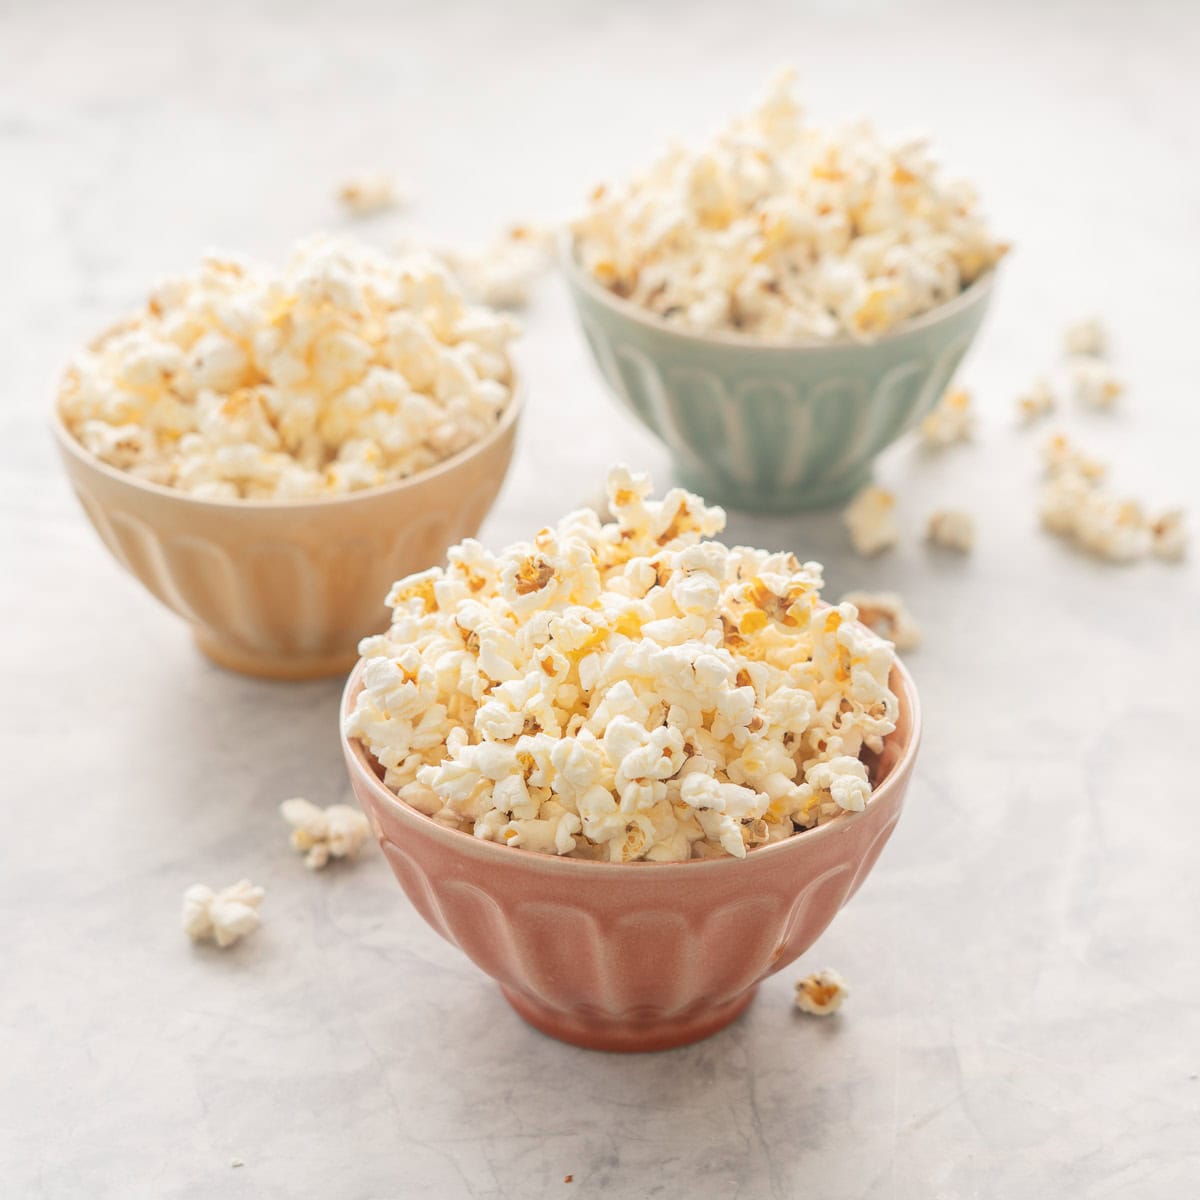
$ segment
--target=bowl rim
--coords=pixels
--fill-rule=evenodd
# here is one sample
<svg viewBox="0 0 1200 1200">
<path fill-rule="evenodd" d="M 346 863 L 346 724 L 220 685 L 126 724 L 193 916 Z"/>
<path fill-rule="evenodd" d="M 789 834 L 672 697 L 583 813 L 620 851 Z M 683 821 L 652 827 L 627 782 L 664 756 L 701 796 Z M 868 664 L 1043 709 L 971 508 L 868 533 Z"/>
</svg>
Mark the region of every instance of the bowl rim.
<svg viewBox="0 0 1200 1200">
<path fill-rule="evenodd" d="M 921 707 L 914 680 L 898 656 L 893 661 L 892 676 L 900 682 L 896 692 L 902 712 L 908 713 L 910 727 L 908 740 L 883 780 L 873 791 L 862 811 L 844 813 L 831 821 L 770 844 L 752 849 L 743 860 L 727 854 L 713 858 L 666 862 L 640 861 L 625 863 L 575 858 L 502 845 L 459 830 L 446 828 L 404 802 L 381 782 L 368 762 L 366 747 L 357 739 L 352 739 L 345 733 L 345 720 L 361 687 L 361 678 L 367 660 L 361 658 L 349 674 L 339 705 L 339 738 L 351 775 L 367 787 L 374 801 L 389 810 L 403 823 L 430 836 L 452 851 L 471 852 L 497 866 L 521 867 L 569 872 L 653 871 L 655 875 L 667 872 L 732 871 L 786 852 L 836 836 L 887 803 L 909 773 L 922 739 Z"/>
<path fill-rule="evenodd" d="M 567 228 L 560 237 L 558 251 L 560 266 L 571 287 L 620 317 L 660 333 L 689 343 L 729 349 L 763 351 L 770 353 L 862 350 L 884 346 L 939 324 L 987 300 L 993 288 L 999 264 L 992 265 L 952 298 L 922 313 L 906 319 L 877 337 L 859 340 L 844 332 L 833 338 L 761 338 L 737 331 L 717 331 L 703 332 L 676 325 L 604 287 L 580 262 L 577 253 L 579 239 L 573 229 Z"/>
<path fill-rule="evenodd" d="M 50 417 L 51 431 L 61 450 L 88 468 L 116 482 L 171 500 L 205 507 L 213 511 L 225 510 L 234 512 L 257 511 L 301 513 L 307 510 L 327 510 L 332 506 L 379 498 L 416 489 L 439 476 L 450 472 L 478 457 L 509 434 L 524 409 L 526 387 L 522 376 L 514 370 L 508 401 L 495 425 L 485 436 L 445 459 L 408 477 L 372 487 L 326 497 L 289 500 L 252 498 L 231 500 L 198 496 L 180 489 L 146 480 L 103 462 L 85 448 L 68 427 L 61 411 L 61 397 L 57 396 L 52 404 Z"/>
</svg>

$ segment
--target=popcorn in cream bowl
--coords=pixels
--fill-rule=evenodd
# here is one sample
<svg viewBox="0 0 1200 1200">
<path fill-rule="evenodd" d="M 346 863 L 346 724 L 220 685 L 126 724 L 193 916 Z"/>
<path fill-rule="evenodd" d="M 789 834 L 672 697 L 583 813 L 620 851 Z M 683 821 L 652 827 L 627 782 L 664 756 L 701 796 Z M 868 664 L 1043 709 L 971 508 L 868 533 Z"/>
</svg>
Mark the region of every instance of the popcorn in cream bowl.
<svg viewBox="0 0 1200 1200">
<path fill-rule="evenodd" d="M 733 122 L 700 151 L 674 148 L 641 175 L 618 187 L 598 186 L 563 252 L 564 267 L 588 343 L 606 381 L 634 414 L 669 446 L 683 480 L 734 506 L 756 510 L 785 510 L 839 503 L 867 484 L 874 456 L 933 409 L 966 351 L 988 307 L 995 268 L 1007 248 L 990 234 L 970 185 L 944 178 L 924 138 L 887 143 L 865 122 L 827 130 L 811 123 L 795 100 L 792 73 L 783 74 L 749 115 Z"/>
<path fill-rule="evenodd" d="M 394 621 L 388 633 L 364 639 L 344 697 L 343 742 L 352 783 L 401 885 L 427 921 L 496 979 L 519 1014 L 550 1035 L 599 1049 L 655 1049 L 697 1040 L 731 1022 L 749 1003 L 759 982 L 803 953 L 862 882 L 896 823 L 919 740 L 919 710 L 911 682 L 890 645 L 857 622 L 853 604 L 824 605 L 820 564 L 715 541 L 725 514 L 679 488 L 654 502 L 649 478 L 615 467 L 607 483 L 613 523 L 585 509 L 496 555 L 472 540 L 450 549 L 446 565 L 399 580 L 388 594 Z"/>
<path fill-rule="evenodd" d="M 518 329 L 510 318 L 467 304 L 443 266 L 420 252 L 393 257 L 346 239 L 317 238 L 298 244 L 282 271 L 216 255 L 205 258 L 195 272 L 157 287 L 141 311 L 97 338 L 68 369 L 57 397 L 55 428 L 63 461 L 89 518 L 118 561 L 192 625 L 201 650 L 226 667 L 274 678 L 342 673 L 354 660 L 357 640 L 384 621 L 379 597 L 395 576 L 439 560 L 449 544 L 475 533 L 499 490 L 511 457 L 519 404 L 509 347 Z"/>
</svg>

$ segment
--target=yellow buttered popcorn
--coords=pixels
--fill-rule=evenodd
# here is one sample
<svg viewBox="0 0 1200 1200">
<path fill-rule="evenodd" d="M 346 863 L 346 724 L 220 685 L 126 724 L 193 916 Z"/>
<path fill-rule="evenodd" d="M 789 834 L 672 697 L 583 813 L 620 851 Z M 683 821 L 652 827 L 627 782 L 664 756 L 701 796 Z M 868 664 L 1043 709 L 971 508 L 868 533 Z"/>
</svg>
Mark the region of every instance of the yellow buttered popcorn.
<svg viewBox="0 0 1200 1200">
<path fill-rule="evenodd" d="M 710 540 L 724 527 L 724 513 L 679 488 L 653 501 L 648 477 L 615 467 L 608 478 L 609 524 L 588 509 L 568 514 L 554 527 L 494 555 L 472 540 L 450 550 L 447 565 L 398 582 L 389 596 L 394 621 L 388 633 L 363 640 L 363 684 L 345 731 L 363 742 L 384 770 L 384 783 L 405 801 L 442 824 L 512 847 L 620 862 L 744 854 L 866 804 L 872 788 L 862 752 L 879 751 L 898 718 L 898 701 L 889 686 L 893 647 L 857 623 L 854 605 L 825 606 L 820 602 L 821 567 L 793 557 Z"/>
</svg>

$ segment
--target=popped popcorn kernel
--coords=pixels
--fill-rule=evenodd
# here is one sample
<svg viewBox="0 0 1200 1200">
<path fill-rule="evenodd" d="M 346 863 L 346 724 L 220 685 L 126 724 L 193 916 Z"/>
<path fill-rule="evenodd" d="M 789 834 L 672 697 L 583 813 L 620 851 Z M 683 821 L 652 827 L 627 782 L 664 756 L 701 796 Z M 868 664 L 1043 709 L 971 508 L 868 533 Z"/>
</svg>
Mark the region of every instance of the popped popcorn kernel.
<svg viewBox="0 0 1200 1200">
<path fill-rule="evenodd" d="M 1150 522 L 1151 548 L 1155 556 L 1168 561 L 1180 561 L 1186 556 L 1188 541 L 1185 512 L 1181 508 L 1167 511 Z"/>
<path fill-rule="evenodd" d="M 363 171 L 349 178 L 339 185 L 336 195 L 339 202 L 355 217 L 370 216 L 399 207 L 406 200 L 392 175 L 378 171 Z"/>
<path fill-rule="evenodd" d="M 265 889 L 252 884 L 247 880 L 242 880 L 216 893 L 208 885 L 198 884 L 189 887 L 184 894 L 181 922 L 183 930 L 194 941 L 212 941 L 221 949 L 227 948 L 254 931 L 260 923 L 259 906 L 265 895 Z"/>
<path fill-rule="evenodd" d="M 487 436 L 511 403 L 513 377 L 508 348 L 518 329 L 510 318 L 467 305 L 446 269 L 427 253 L 388 256 L 348 239 L 315 238 L 297 245 L 283 271 L 209 255 L 192 275 L 167 281 L 153 292 L 144 311 L 99 337 L 69 368 L 60 387 L 59 406 L 65 423 L 85 449 L 108 464 L 143 479 L 208 499 L 301 500 L 380 486 L 421 472 Z"/>
<path fill-rule="evenodd" d="M 795 986 L 795 1005 L 797 1009 L 810 1015 L 825 1016 L 830 1015 L 838 1011 L 848 995 L 848 985 L 838 972 L 831 968 L 827 968 L 800 979 Z"/>
<path fill-rule="evenodd" d="M 854 549 L 861 555 L 872 556 L 894 545 L 898 539 L 898 528 L 895 517 L 895 495 L 888 490 L 872 485 L 865 488 L 856 495 L 845 510 L 843 516 Z"/>
<path fill-rule="evenodd" d="M 919 428 L 920 436 L 924 445 L 931 448 L 943 448 L 956 443 L 971 440 L 974 424 L 974 417 L 971 407 L 971 394 L 963 388 L 951 388 L 944 394 L 936 407 L 923 418 Z"/>
<path fill-rule="evenodd" d="M 1049 380 L 1044 377 L 1039 377 L 1022 393 L 1016 398 L 1016 406 L 1020 420 L 1025 424 L 1031 424 L 1050 414 L 1057 408 L 1058 398 Z"/>
<path fill-rule="evenodd" d="M 853 591 L 842 596 L 841 603 L 853 606 L 857 613 L 857 619 L 882 638 L 893 643 L 898 651 L 904 652 L 916 649 L 921 642 L 921 630 L 899 593 L 887 591 L 876 592 L 862 591 Z"/>
<path fill-rule="evenodd" d="M 975 538 L 975 527 L 973 518 L 966 512 L 956 509 L 942 509 L 934 512 L 928 520 L 926 534 L 927 540 L 937 546 L 960 553 L 968 553 L 973 549 Z"/>
<path fill-rule="evenodd" d="M 1086 407 L 1098 410 L 1111 410 L 1125 390 L 1125 384 L 1112 367 L 1102 360 L 1081 356 L 1070 363 L 1070 373 L 1076 399 Z"/>
<path fill-rule="evenodd" d="M 856 621 L 852 605 L 822 606 L 820 564 L 711 540 L 724 528 L 725 513 L 677 487 L 655 501 L 650 477 L 616 466 L 608 474 L 608 523 L 592 508 L 572 512 L 528 541 L 494 554 L 472 540 L 450 549 L 446 565 L 400 581 L 389 592 L 394 624 L 387 634 L 364 639 L 362 686 L 343 728 L 362 742 L 383 770 L 383 784 L 434 822 L 509 847 L 620 863 L 739 856 L 867 805 L 873 786 L 861 752 L 880 750 L 897 723 L 899 701 L 888 685 L 894 648 Z"/>
<path fill-rule="evenodd" d="M 283 818 L 292 828 L 291 845 L 298 851 L 305 854 L 305 865 L 312 870 L 323 869 L 331 859 L 354 857 L 370 834 L 369 822 L 363 812 L 349 805 L 335 804 L 322 808 L 303 798 L 293 798 L 282 802 L 279 809 Z"/>
<path fill-rule="evenodd" d="M 1108 349 L 1108 334 L 1102 323 L 1095 316 L 1073 322 L 1067 326 L 1063 336 L 1064 353 L 1069 357 L 1083 356 L 1098 358 L 1105 356 Z"/>
<path fill-rule="evenodd" d="M 971 187 L 944 176 L 924 138 L 885 141 L 868 122 L 854 122 L 828 130 L 809 121 L 795 97 L 795 72 L 785 72 L 773 81 L 756 109 L 732 122 L 700 149 L 671 148 L 645 172 L 619 186 L 602 185 L 592 192 L 587 213 L 573 225 L 578 261 L 602 286 L 671 323 L 697 331 L 737 331 L 759 338 L 826 341 L 845 336 L 868 342 L 955 297 L 993 267 L 1009 248 L 991 235 Z"/>
</svg>

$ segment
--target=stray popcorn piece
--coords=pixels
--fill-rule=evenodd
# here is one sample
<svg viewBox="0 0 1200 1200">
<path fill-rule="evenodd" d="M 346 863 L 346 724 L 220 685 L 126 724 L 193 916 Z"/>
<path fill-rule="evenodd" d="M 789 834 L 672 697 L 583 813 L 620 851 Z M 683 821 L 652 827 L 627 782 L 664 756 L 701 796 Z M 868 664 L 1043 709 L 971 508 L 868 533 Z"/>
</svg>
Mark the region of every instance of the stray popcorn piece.
<svg viewBox="0 0 1200 1200">
<path fill-rule="evenodd" d="M 795 986 L 795 1004 L 798 1009 L 811 1015 L 822 1016 L 830 1015 L 838 1011 L 848 995 L 848 985 L 838 972 L 829 967 L 798 980 Z"/>
<path fill-rule="evenodd" d="M 903 652 L 916 649 L 921 640 L 921 630 L 899 594 L 887 591 L 879 592 L 855 591 L 842 596 L 841 604 L 851 604 L 857 611 L 857 619 L 881 637 L 893 643 L 898 651 Z"/>
<path fill-rule="evenodd" d="M 320 869 L 326 866 L 331 858 L 342 858 L 355 856 L 371 830 L 367 818 L 358 808 L 336 803 L 323 809 L 302 798 L 292 798 L 281 803 L 280 808 L 282 816 L 293 828 L 291 843 L 294 849 L 305 853 L 305 865 L 311 869 Z"/>
<path fill-rule="evenodd" d="M 923 444 L 932 448 L 943 448 L 952 444 L 970 440 L 974 424 L 970 393 L 964 389 L 950 389 L 943 396 L 936 407 L 924 417 L 919 428 Z"/>
<path fill-rule="evenodd" d="M 553 232 L 516 224 L 491 243 L 474 249 L 444 251 L 442 256 L 468 295 L 477 302 L 496 308 L 521 309 L 529 304 L 534 286 L 539 278 L 547 272 L 552 260 Z"/>
<path fill-rule="evenodd" d="M 259 907 L 266 891 L 244 879 L 237 883 L 218 892 L 203 884 L 193 885 L 184 893 L 182 915 L 182 929 L 195 941 L 212 941 L 223 950 L 253 932 L 260 924 Z"/>
<path fill-rule="evenodd" d="M 1063 343 L 1065 352 L 1068 357 L 1082 356 L 1100 358 L 1106 354 L 1108 346 L 1108 335 L 1102 323 L 1097 318 L 1088 318 L 1071 323 L 1065 330 Z"/>
<path fill-rule="evenodd" d="M 508 348 L 518 329 L 512 318 L 467 305 L 447 269 L 426 252 L 391 257 L 352 240 L 319 238 L 298 244 L 282 272 L 210 255 L 191 276 L 167 281 L 154 291 L 142 312 L 98 338 L 67 372 L 58 399 L 63 419 L 84 448 L 103 461 L 142 479 L 209 499 L 302 500 L 379 486 L 424 471 L 487 436 L 511 403 L 513 375 Z"/>
<path fill-rule="evenodd" d="M 1058 399 L 1049 381 L 1043 377 L 1038 377 L 1026 391 L 1017 397 L 1016 404 L 1020 419 L 1026 424 L 1031 424 L 1054 411 L 1057 407 Z"/>
<path fill-rule="evenodd" d="M 895 518 L 895 496 L 891 491 L 875 486 L 867 486 L 856 495 L 844 512 L 843 518 L 855 550 L 861 555 L 872 556 L 894 545 L 898 539 L 898 529 Z"/>
<path fill-rule="evenodd" d="M 1181 509 L 1172 509 L 1150 522 L 1150 530 L 1154 555 L 1167 561 L 1180 561 L 1186 556 L 1188 537 L 1185 512 Z"/>
<path fill-rule="evenodd" d="M 1111 410 L 1125 389 L 1125 385 L 1112 367 L 1098 359 L 1081 357 L 1072 361 L 1070 368 L 1071 377 L 1077 400 L 1087 407 L 1099 410 Z"/>
<path fill-rule="evenodd" d="M 471 539 L 448 551 L 448 564 L 399 581 L 388 596 L 394 620 L 389 633 L 364 639 L 362 686 L 343 728 L 372 752 L 388 789 L 435 822 L 509 847 L 612 862 L 675 861 L 746 853 L 867 805 L 872 785 L 861 752 L 880 751 L 898 716 L 898 699 L 889 687 L 894 648 L 855 620 L 854 606 L 820 604 L 821 566 L 786 555 L 711 541 L 724 528 L 725 514 L 680 488 L 652 501 L 650 478 L 616 466 L 608 476 L 609 524 L 592 509 L 582 509 L 495 555 Z"/>
<path fill-rule="evenodd" d="M 1107 465 L 1085 454 L 1077 449 L 1062 432 L 1052 435 L 1045 445 L 1043 451 L 1043 460 L 1048 476 L 1066 474 L 1079 476 L 1088 483 L 1094 483 L 1102 480 L 1107 473 Z"/>
<path fill-rule="evenodd" d="M 393 177 L 383 172 L 370 171 L 360 173 L 348 179 L 340 185 L 337 191 L 337 199 L 355 216 L 362 217 L 372 215 L 398 207 L 405 200 Z"/>
<path fill-rule="evenodd" d="M 974 520 L 967 512 L 955 509 L 936 510 L 929 518 L 926 534 L 928 540 L 935 545 L 961 553 L 969 553 L 974 546 L 975 534 Z"/>
<path fill-rule="evenodd" d="M 756 109 L 728 126 L 699 151 L 674 147 L 642 174 L 620 187 L 597 186 L 587 212 L 573 227 L 579 263 L 604 287 L 674 324 L 699 331 L 737 331 L 760 338 L 829 340 L 846 335 L 865 342 L 953 298 L 992 268 L 1008 249 L 990 234 L 970 185 L 944 177 L 924 138 L 885 142 L 866 121 L 827 130 L 809 122 L 794 95 L 795 71 L 777 77 Z"/>
</svg>

